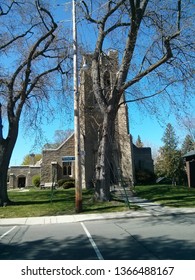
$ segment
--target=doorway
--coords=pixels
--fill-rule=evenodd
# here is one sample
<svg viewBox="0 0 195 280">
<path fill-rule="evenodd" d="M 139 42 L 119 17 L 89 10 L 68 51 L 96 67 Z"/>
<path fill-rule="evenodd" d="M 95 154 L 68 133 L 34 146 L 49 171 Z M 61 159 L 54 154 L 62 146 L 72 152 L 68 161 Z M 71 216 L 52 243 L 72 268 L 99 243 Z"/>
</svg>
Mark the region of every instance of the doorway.
<svg viewBox="0 0 195 280">
<path fill-rule="evenodd" d="M 22 177 L 18 177 L 18 188 L 25 188 L 26 184 L 26 177 L 24 176 L 20 176 Z"/>
</svg>

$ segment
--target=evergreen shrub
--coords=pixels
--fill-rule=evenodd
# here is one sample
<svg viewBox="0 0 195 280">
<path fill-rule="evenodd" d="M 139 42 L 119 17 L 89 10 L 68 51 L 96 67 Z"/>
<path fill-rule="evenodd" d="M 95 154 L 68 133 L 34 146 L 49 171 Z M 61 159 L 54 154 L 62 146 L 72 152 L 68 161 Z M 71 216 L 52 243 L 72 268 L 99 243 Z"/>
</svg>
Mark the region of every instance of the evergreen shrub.
<svg viewBox="0 0 195 280">
<path fill-rule="evenodd" d="M 73 187 L 75 187 L 75 180 L 70 178 L 66 178 L 58 180 L 58 187 L 63 187 L 65 189 Z"/>
<path fill-rule="evenodd" d="M 32 179 L 32 182 L 33 186 L 38 187 L 40 187 L 40 176 L 38 175 L 34 175 Z"/>
</svg>

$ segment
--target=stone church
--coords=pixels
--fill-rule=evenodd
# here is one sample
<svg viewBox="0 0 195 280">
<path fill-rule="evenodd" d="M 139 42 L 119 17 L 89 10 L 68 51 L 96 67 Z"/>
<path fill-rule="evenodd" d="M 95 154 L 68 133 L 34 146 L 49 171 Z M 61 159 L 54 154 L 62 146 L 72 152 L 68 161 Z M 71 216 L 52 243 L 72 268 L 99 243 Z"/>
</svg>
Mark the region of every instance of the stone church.
<svg viewBox="0 0 195 280">
<path fill-rule="evenodd" d="M 80 86 L 79 90 L 80 96 L 80 122 L 82 175 L 82 184 L 83 188 L 93 186 L 96 158 L 97 158 L 98 142 L 100 135 L 100 131 L 102 120 L 102 116 L 92 90 L 91 65 L 91 55 L 87 55 L 83 58 L 85 64 L 87 64 L 87 69 L 81 69 L 80 74 Z M 42 160 L 35 164 L 32 156 L 32 161 L 30 165 L 26 166 L 11 166 L 9 170 L 9 187 L 11 188 L 24 187 L 32 185 L 32 179 L 34 175 L 40 175 L 41 179 L 41 185 L 45 186 L 49 186 L 53 183 L 57 183 L 61 179 L 71 177 L 69 178 L 74 178 L 74 162 L 75 158 L 74 151 L 74 134 L 73 134 L 68 138 L 56 149 L 46 149 L 42 151 Z M 113 144 L 113 153 L 111 167 L 112 181 L 116 183 L 120 180 L 120 176 L 134 184 L 134 172 L 135 168 L 134 163 L 134 151 L 136 151 L 133 147 L 129 130 L 127 106 L 123 103 L 119 108 L 115 123 L 115 138 L 111 140 Z M 116 77 L 116 73 L 118 70 L 118 53 L 112 49 L 107 55 L 102 56 L 101 63 L 101 79 L 102 87 L 108 91 L 112 86 Z M 153 166 L 152 159 L 149 165 Z"/>
</svg>

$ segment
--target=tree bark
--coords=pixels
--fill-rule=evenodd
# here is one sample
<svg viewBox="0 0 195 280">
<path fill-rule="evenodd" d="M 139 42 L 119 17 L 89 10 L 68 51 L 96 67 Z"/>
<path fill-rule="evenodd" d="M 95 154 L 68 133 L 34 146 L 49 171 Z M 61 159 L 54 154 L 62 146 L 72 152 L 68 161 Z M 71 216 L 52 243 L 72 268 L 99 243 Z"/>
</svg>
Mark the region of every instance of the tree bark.
<svg viewBox="0 0 195 280">
<path fill-rule="evenodd" d="M 113 142 L 114 136 L 114 132 L 113 125 L 115 117 L 114 118 L 115 115 L 111 109 L 109 113 L 107 110 L 104 114 L 103 118 L 102 131 L 102 136 L 100 140 L 97 156 L 96 172 L 95 191 L 95 199 L 101 201 L 109 201 L 110 199 L 110 184 L 111 180 L 112 158 Z"/>
<path fill-rule="evenodd" d="M 5 167 L 3 163 L 0 164 L 0 206 L 5 206 L 10 203 L 10 201 L 8 197 L 7 188 L 7 178 L 8 168 L 6 165 Z M 0 145 L 0 149 L 2 149 L 2 145 Z M 2 160 L 0 161 L 2 162 Z"/>
<path fill-rule="evenodd" d="M 8 170 L 11 157 L 16 141 L 18 134 L 18 122 L 16 121 L 11 124 L 12 129 L 9 129 L 9 133 L 7 138 L 5 139 L 1 139 L 0 142 L 0 206 L 5 206 L 11 203 L 11 202 L 9 199 L 7 191 L 7 182 Z"/>
</svg>

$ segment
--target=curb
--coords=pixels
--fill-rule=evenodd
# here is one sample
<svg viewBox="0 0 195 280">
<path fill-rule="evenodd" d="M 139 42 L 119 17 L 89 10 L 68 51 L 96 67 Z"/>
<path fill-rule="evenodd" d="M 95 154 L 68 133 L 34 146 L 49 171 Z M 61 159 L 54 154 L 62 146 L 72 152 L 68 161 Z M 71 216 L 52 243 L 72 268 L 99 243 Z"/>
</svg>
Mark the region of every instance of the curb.
<svg viewBox="0 0 195 280">
<path fill-rule="evenodd" d="M 105 213 L 103 214 L 85 214 L 54 216 L 34 217 L 14 218 L 6 218 L 0 219 L 0 226 L 5 225 L 3 226 L 14 225 L 35 225 L 48 224 L 69 223 L 74 223 L 86 221 L 106 220 L 115 219 L 136 218 L 148 217 L 152 215 L 151 214 L 147 212 L 140 211 L 132 212 L 128 211 L 126 212 Z"/>
<path fill-rule="evenodd" d="M 154 209 L 149 209 L 145 211 L 144 210 L 140 211 L 115 212 L 115 213 L 93 214 L 85 214 L 69 215 L 53 216 L 35 217 L 13 218 L 6 218 L 0 219 L 0 226 L 26 225 L 39 225 L 54 224 L 71 223 L 75 223 L 87 221 L 109 220 L 114 219 L 139 218 L 167 216 L 172 216 L 190 214 L 195 214 L 195 209 L 192 208 L 188 209 L 177 209 L 177 211 L 174 211 L 174 209 L 163 209 L 163 207 L 161 211 L 157 211 Z"/>
</svg>

